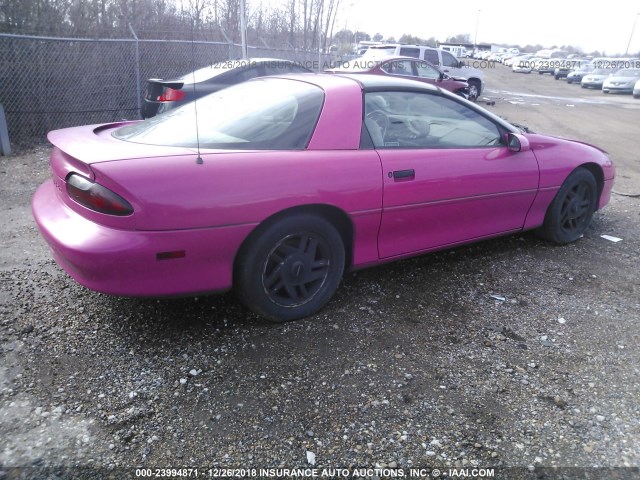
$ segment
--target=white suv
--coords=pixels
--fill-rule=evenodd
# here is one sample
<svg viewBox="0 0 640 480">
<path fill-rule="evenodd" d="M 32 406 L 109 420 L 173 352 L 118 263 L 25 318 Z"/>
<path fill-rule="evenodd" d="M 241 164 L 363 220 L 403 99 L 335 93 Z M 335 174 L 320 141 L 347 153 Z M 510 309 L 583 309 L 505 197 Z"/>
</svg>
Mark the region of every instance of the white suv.
<svg viewBox="0 0 640 480">
<path fill-rule="evenodd" d="M 465 79 L 469 85 L 469 98 L 475 100 L 482 92 L 484 85 L 484 74 L 481 70 L 467 66 L 450 53 L 442 49 L 419 45 L 393 44 L 384 44 L 380 45 L 373 45 L 364 53 L 363 58 L 376 58 L 392 56 L 400 56 L 418 58 L 439 67 L 443 72 L 452 77 Z"/>
</svg>

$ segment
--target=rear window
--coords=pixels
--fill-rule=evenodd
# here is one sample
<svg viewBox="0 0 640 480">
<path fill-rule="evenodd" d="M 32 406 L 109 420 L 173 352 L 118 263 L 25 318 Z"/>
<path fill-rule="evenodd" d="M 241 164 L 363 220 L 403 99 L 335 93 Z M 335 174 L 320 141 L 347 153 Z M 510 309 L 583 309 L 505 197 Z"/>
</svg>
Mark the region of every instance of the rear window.
<svg viewBox="0 0 640 480">
<path fill-rule="evenodd" d="M 155 145 L 231 149 L 285 150 L 306 148 L 314 129 L 324 102 L 324 93 L 319 87 L 299 81 L 273 78 L 263 78 L 231 87 L 209 95 L 180 107 L 135 124 L 118 129 L 113 133 L 114 137 L 124 141 Z"/>
<path fill-rule="evenodd" d="M 232 61 L 220 62 L 194 71 L 177 78 L 176 81 L 181 81 L 186 84 L 197 83 L 206 81 L 235 69 L 244 68 L 251 66 L 250 62 L 246 60 L 238 60 L 236 61 Z"/>
<path fill-rule="evenodd" d="M 396 46 L 391 46 L 375 47 L 371 46 L 364 54 L 365 57 L 370 58 L 372 57 L 377 58 L 390 55 L 394 55 L 396 51 Z"/>
</svg>

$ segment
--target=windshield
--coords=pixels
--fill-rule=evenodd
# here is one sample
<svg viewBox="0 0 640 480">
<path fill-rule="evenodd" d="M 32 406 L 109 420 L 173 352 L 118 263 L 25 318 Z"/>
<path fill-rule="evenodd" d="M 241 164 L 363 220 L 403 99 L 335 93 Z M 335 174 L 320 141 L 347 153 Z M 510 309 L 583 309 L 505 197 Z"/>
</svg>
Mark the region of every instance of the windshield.
<svg viewBox="0 0 640 480">
<path fill-rule="evenodd" d="M 640 69 L 625 69 L 618 71 L 615 76 L 624 77 L 640 77 Z"/>
<path fill-rule="evenodd" d="M 231 149 L 289 150 L 306 148 L 320 113 L 324 100 L 324 94 L 319 87 L 303 82 L 285 79 L 265 78 L 244 83 L 222 90 L 180 107 L 135 124 L 117 129 L 112 135 L 116 138 L 130 142 L 154 145 Z"/>
</svg>

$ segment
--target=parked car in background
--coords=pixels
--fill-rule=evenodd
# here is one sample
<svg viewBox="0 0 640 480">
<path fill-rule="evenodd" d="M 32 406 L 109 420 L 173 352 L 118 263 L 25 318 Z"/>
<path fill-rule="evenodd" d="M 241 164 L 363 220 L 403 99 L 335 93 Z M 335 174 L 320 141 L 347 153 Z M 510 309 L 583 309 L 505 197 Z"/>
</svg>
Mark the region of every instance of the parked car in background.
<svg viewBox="0 0 640 480">
<path fill-rule="evenodd" d="M 636 83 L 640 78 L 640 69 L 621 69 L 614 74 L 606 78 L 603 83 L 602 88 L 603 93 L 633 93 L 633 90 Z"/>
<path fill-rule="evenodd" d="M 503 64 L 507 66 L 512 67 L 517 62 L 521 62 L 529 60 L 535 57 L 531 54 L 522 54 L 511 57 L 510 59 L 503 61 Z"/>
<path fill-rule="evenodd" d="M 569 73 L 583 65 L 584 65 L 590 62 L 584 59 L 573 58 L 571 59 L 561 60 L 557 67 L 555 69 L 553 74 L 555 79 L 558 80 L 567 77 Z"/>
<path fill-rule="evenodd" d="M 512 63 L 512 71 L 516 73 L 531 73 L 532 70 L 530 61 L 525 59 L 521 59 L 523 60 L 517 60 L 513 62 Z"/>
<path fill-rule="evenodd" d="M 536 62 L 534 69 L 539 74 L 543 74 L 548 73 L 553 75 L 556 68 L 560 67 L 565 65 L 565 59 L 553 58 L 543 58 L 539 60 L 541 61 Z"/>
<path fill-rule="evenodd" d="M 633 97 L 637 99 L 638 98 L 640 98 L 640 80 L 637 80 L 634 86 L 633 92 Z"/>
<path fill-rule="evenodd" d="M 580 84 L 583 77 L 594 70 L 593 64 L 586 63 L 568 73 L 566 79 L 567 83 L 570 84 L 575 83 Z"/>
<path fill-rule="evenodd" d="M 475 101 L 478 97 L 470 97 L 469 90 L 469 85 L 465 79 L 453 78 L 443 72 L 436 67 L 423 60 L 407 57 L 391 57 L 384 59 L 367 60 L 363 58 L 354 60 L 338 68 L 327 70 L 330 73 L 340 73 L 371 74 L 402 77 L 431 84 L 449 91 L 466 99 Z"/>
<path fill-rule="evenodd" d="M 144 90 L 141 115 L 143 119 L 149 118 L 209 94 L 253 78 L 290 73 L 308 73 L 312 70 L 289 60 L 262 58 L 240 60 L 230 60 L 216 63 L 171 80 L 149 79 Z"/>
<path fill-rule="evenodd" d="M 458 59 L 450 53 L 441 49 L 420 45 L 396 44 L 372 45 L 362 57 L 368 59 L 382 58 L 390 56 L 398 56 L 418 58 L 427 62 L 441 69 L 442 72 L 456 78 L 465 78 L 469 85 L 470 98 L 478 98 L 482 92 L 484 87 L 484 73 L 479 69 L 470 67 Z"/>
<path fill-rule="evenodd" d="M 606 78 L 613 74 L 616 70 L 608 69 L 596 69 L 584 76 L 581 81 L 581 88 L 592 88 L 601 89 L 604 82 Z"/>
<path fill-rule="evenodd" d="M 330 301 L 345 271 L 531 229 L 553 243 L 566 244 L 581 239 L 596 211 L 609 203 L 616 169 L 604 151 L 585 143 L 524 132 L 490 112 L 432 85 L 381 75 L 304 75 L 258 78 L 208 95 L 198 102 L 197 114 L 188 104 L 149 120 L 83 126 L 50 132 L 52 178 L 39 187 L 32 200 L 33 215 L 58 264 L 75 280 L 90 289 L 118 296 L 186 296 L 235 289 L 240 299 L 254 312 L 276 322 L 288 321 L 314 314 Z"/>
</svg>

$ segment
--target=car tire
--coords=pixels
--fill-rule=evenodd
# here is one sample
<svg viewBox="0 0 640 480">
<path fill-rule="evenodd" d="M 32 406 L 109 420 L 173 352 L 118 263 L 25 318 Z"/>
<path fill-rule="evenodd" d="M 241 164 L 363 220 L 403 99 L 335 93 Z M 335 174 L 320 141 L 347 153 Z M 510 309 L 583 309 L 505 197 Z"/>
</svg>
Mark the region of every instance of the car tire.
<svg viewBox="0 0 640 480">
<path fill-rule="evenodd" d="M 560 77 L 558 75 L 554 75 L 555 80 L 559 80 Z"/>
<path fill-rule="evenodd" d="M 633 98 L 638 99 L 640 99 L 640 94 L 633 94 Z"/>
<path fill-rule="evenodd" d="M 567 79 L 567 84 L 572 84 L 573 82 L 571 80 Z"/>
<path fill-rule="evenodd" d="M 480 96 L 481 90 L 480 82 L 476 79 L 472 79 L 468 81 L 469 89 L 469 96 L 468 100 L 474 102 L 476 102 L 479 96 Z"/>
<path fill-rule="evenodd" d="M 543 225 L 537 232 L 538 235 L 557 244 L 565 244 L 573 242 L 579 239 L 588 227 L 596 210 L 598 193 L 596 181 L 592 173 L 584 168 L 577 168 L 566 179 L 554 198 L 546 213 Z"/>
<path fill-rule="evenodd" d="M 273 322 L 285 322 L 299 319 L 317 312 L 331 299 L 343 275 L 345 264 L 345 249 L 342 237 L 336 228 L 324 217 L 308 214 L 294 214 L 259 228 L 250 238 L 241 249 L 235 273 L 236 291 L 241 301 L 249 308 L 258 314 Z"/>
</svg>

